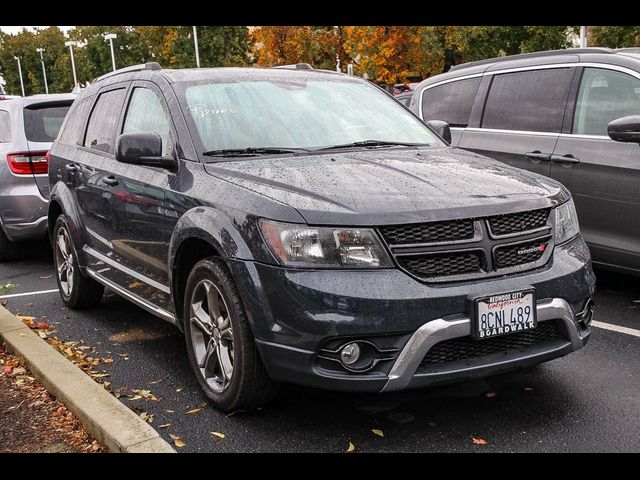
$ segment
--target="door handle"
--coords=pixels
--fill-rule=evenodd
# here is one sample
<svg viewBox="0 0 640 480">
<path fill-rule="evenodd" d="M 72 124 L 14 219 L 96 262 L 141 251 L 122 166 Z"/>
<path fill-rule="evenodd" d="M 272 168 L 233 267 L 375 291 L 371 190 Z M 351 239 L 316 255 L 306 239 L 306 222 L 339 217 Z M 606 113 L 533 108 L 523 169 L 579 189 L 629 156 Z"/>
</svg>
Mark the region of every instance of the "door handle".
<svg viewBox="0 0 640 480">
<path fill-rule="evenodd" d="M 551 156 L 550 160 L 555 163 L 557 163 L 569 165 L 580 163 L 579 159 L 570 154 L 567 154 L 563 156 L 557 155 L 551 155 Z"/>
<path fill-rule="evenodd" d="M 65 167 L 66 170 L 70 172 L 75 172 L 78 170 L 78 166 L 74 164 L 66 164 Z"/>
<path fill-rule="evenodd" d="M 539 151 L 535 150 L 537 151 L 529 152 L 524 154 L 527 158 L 535 162 L 544 161 L 550 161 L 551 157 L 551 153 L 543 153 Z"/>
<path fill-rule="evenodd" d="M 107 185 L 110 186 L 114 186 L 118 185 L 119 181 L 112 175 L 111 175 L 104 178 L 103 178 L 102 182 Z"/>
</svg>

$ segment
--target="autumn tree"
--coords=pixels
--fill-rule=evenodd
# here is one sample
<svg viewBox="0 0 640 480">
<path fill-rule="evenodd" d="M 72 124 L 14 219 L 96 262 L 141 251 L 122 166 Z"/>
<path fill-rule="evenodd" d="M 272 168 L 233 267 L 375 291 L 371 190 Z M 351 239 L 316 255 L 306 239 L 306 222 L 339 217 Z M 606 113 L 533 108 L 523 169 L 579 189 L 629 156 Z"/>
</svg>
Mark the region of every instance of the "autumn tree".
<svg viewBox="0 0 640 480">
<path fill-rule="evenodd" d="M 590 46 L 597 46 L 613 48 L 636 47 L 640 46 L 640 26 L 593 26 L 591 29 L 591 35 L 589 41 Z"/>
<path fill-rule="evenodd" d="M 257 66 L 273 66 L 286 64 L 305 63 L 311 64 L 315 68 L 335 70 L 337 58 L 344 66 L 349 60 L 344 48 L 344 32 L 341 27 L 325 26 L 263 26 L 255 29 L 252 33 Z"/>
</svg>

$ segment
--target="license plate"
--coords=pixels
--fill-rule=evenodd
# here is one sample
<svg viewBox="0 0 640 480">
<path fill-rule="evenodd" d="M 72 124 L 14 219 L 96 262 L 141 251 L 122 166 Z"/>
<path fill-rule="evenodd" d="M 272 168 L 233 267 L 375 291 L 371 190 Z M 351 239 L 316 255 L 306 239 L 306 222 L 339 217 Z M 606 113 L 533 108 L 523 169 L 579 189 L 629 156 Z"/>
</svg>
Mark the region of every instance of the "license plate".
<svg viewBox="0 0 640 480">
<path fill-rule="evenodd" d="M 535 290 L 524 290 L 493 295 L 481 298 L 475 299 L 475 318 L 472 327 L 472 335 L 478 340 L 529 330 L 537 326 Z"/>
</svg>

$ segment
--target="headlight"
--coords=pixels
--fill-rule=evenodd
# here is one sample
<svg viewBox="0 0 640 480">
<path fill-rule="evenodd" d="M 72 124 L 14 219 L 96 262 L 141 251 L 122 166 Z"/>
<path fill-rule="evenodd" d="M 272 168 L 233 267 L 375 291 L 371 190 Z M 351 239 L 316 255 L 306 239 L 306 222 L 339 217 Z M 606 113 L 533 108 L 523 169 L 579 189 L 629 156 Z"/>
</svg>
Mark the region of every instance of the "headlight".
<svg viewBox="0 0 640 480">
<path fill-rule="evenodd" d="M 574 204 L 572 200 L 570 200 L 556 208 L 555 216 L 555 243 L 558 244 L 565 242 L 576 236 L 579 232 L 579 226 L 578 219 Z"/>
<path fill-rule="evenodd" d="M 310 227 L 297 224 L 289 224 L 260 220 L 260 228 L 264 239 L 271 251 L 281 264 L 288 266 L 304 267 L 345 268 L 387 268 L 392 266 L 391 260 L 372 229 L 360 228 Z"/>
</svg>

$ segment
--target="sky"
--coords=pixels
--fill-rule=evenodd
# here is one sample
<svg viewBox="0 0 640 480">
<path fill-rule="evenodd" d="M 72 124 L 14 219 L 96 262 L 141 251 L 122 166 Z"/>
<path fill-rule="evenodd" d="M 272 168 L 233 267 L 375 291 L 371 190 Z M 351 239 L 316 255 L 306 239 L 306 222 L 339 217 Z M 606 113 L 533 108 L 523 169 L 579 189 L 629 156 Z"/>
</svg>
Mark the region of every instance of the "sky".
<svg viewBox="0 0 640 480">
<path fill-rule="evenodd" d="M 24 28 L 31 30 L 35 28 L 46 28 L 49 26 L 0 26 L 0 31 L 11 34 L 15 34 L 19 32 Z M 71 26 L 59 26 L 60 29 L 65 33 L 73 27 Z"/>
</svg>

